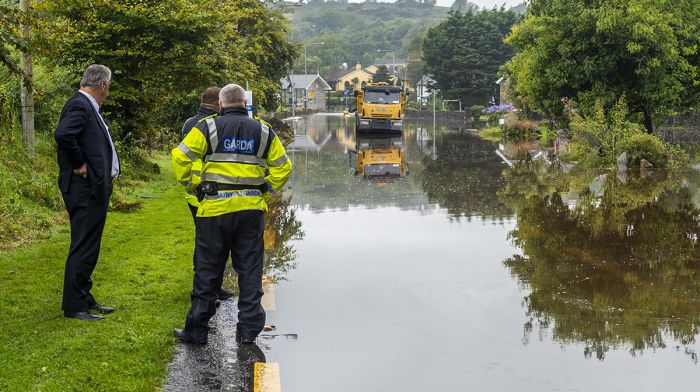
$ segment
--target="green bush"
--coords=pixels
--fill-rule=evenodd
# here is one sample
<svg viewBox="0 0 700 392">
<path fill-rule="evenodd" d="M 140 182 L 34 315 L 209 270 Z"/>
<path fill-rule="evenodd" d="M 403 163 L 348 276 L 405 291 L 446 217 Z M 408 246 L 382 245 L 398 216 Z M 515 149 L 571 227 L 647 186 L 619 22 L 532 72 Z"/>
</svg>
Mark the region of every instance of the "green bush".
<svg viewBox="0 0 700 392">
<path fill-rule="evenodd" d="M 643 159 L 650 161 L 655 167 L 665 167 L 668 161 L 669 155 L 666 147 L 662 141 L 657 137 L 653 135 L 645 133 L 639 133 L 631 136 L 626 142 L 623 147 L 629 154 L 630 163 L 637 164 Z"/>
<path fill-rule="evenodd" d="M 482 112 L 486 107 L 481 105 L 474 105 L 470 107 L 470 113 L 472 121 L 475 123 L 479 122 Z"/>
</svg>

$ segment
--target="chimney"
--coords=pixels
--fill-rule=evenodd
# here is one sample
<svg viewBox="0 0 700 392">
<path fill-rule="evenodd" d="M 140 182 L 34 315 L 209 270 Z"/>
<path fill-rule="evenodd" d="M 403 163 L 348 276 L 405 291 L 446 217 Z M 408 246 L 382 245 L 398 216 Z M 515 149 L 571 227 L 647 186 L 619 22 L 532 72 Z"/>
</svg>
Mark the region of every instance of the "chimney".
<svg viewBox="0 0 700 392">
<path fill-rule="evenodd" d="M 358 63 L 355 65 L 355 69 L 360 70 L 362 67 L 360 63 Z"/>
</svg>

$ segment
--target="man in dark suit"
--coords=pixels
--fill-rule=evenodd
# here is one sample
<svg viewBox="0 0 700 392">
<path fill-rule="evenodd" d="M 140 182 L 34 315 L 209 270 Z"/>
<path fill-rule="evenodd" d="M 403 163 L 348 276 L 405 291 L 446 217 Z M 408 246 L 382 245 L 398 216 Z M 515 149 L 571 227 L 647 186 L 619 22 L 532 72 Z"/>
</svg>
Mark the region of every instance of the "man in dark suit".
<svg viewBox="0 0 700 392">
<path fill-rule="evenodd" d="M 70 98 L 63 108 L 54 136 L 56 141 L 59 172 L 58 183 L 70 218 L 71 234 L 71 242 L 65 269 L 62 308 L 66 317 L 88 320 L 100 320 L 103 314 L 113 313 L 114 309 L 100 305 L 90 293 L 92 285 L 91 275 L 97 262 L 109 201 L 112 191 L 112 180 L 120 174 L 119 161 L 109 129 L 100 111 L 100 106 L 108 95 L 111 78 L 111 70 L 103 65 L 93 64 L 88 67 L 83 75 L 79 91 Z"/>
</svg>

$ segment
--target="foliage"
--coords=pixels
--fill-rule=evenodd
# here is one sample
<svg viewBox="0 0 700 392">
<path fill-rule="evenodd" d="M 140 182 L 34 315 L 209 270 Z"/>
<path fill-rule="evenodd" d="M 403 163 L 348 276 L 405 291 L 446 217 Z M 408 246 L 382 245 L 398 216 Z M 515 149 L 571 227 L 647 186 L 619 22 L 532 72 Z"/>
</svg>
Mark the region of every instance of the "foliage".
<svg viewBox="0 0 700 392">
<path fill-rule="evenodd" d="M 19 27 L 23 17 L 17 6 L 18 2 L 3 0 L 0 3 L 0 63 L 11 71 L 16 74 L 23 74 L 17 61 L 12 55 L 8 47 L 16 49 L 27 49 L 27 44 L 25 40 L 20 37 L 19 31 Z"/>
<path fill-rule="evenodd" d="M 612 108 L 620 96 L 626 96 L 632 111 L 643 114 L 645 127 L 651 133 L 654 120 L 663 119 L 691 99 L 696 103 L 700 84 L 698 53 L 700 46 L 700 26 L 696 23 L 700 15 L 700 8 L 695 0 L 614 0 L 536 0 L 531 2 L 527 16 L 523 22 L 515 26 L 506 41 L 517 52 L 507 67 L 517 92 L 530 107 L 550 115 L 561 115 L 565 109 L 561 98 L 570 97 L 581 103 L 584 111 L 592 112 L 598 100 L 606 110 Z"/>
<path fill-rule="evenodd" d="M 517 120 L 510 124 L 505 126 L 506 138 L 512 141 L 530 141 L 539 139 L 541 136 L 539 129 L 539 123 L 534 120 Z"/>
<path fill-rule="evenodd" d="M 325 2 L 315 1 L 295 7 L 291 15 L 294 40 L 307 43 L 307 58 L 318 57 L 320 72 L 324 76 L 332 70 L 341 69 L 343 62 L 351 67 L 358 63 L 368 66 L 388 55 L 390 60 L 393 54 L 377 50 L 393 50 L 396 59 L 409 57 L 414 60 L 420 57 L 420 48 L 415 42 L 420 42 L 426 30 L 437 23 L 446 16 L 449 8 L 409 1 L 393 3 L 370 2 L 358 3 Z M 418 64 L 409 63 L 409 80 L 415 81 L 422 75 L 415 71 L 419 69 Z M 303 58 L 293 66 L 296 73 L 303 73 Z"/>
<path fill-rule="evenodd" d="M 39 133 L 36 138 L 36 157 L 33 161 L 25 152 L 18 138 L 0 143 L 0 171 L 12 174 L 0 177 L 0 218 L 0 251 L 17 247 L 46 238 L 54 234 L 64 221 L 65 209 L 57 181 L 58 169 L 56 163 L 55 143 L 50 135 Z M 145 183 L 153 179 L 159 172 L 158 166 L 153 163 L 150 155 L 143 151 L 135 148 L 125 149 L 117 143 L 122 166 L 122 175 L 114 183 L 113 195 L 111 199 L 110 210 L 132 210 L 138 207 L 138 194 Z"/>
<path fill-rule="evenodd" d="M 257 104 L 266 109 L 274 109 L 279 82 L 296 55 L 296 49 L 284 36 L 287 32 L 286 21 L 280 13 L 255 0 L 219 1 L 198 1 L 168 0 L 159 3 L 143 2 L 95 0 L 88 2 L 77 0 L 41 0 L 35 8 L 45 16 L 40 31 L 43 42 L 41 53 L 58 66 L 82 68 L 93 62 L 108 65 L 114 71 L 111 95 L 104 107 L 117 138 L 128 141 L 174 129 L 196 108 L 200 92 L 208 86 L 236 82 L 243 85 L 250 82 Z"/>
<path fill-rule="evenodd" d="M 471 118 L 473 123 L 478 123 L 484 110 L 487 108 L 481 105 L 474 105 L 470 107 L 470 112 Z"/>
<path fill-rule="evenodd" d="M 383 65 L 380 65 L 377 70 L 372 79 L 372 82 L 383 82 L 391 84 L 390 81 L 390 74 L 387 66 Z"/>
<path fill-rule="evenodd" d="M 557 131 L 553 130 L 546 124 L 540 123 L 538 127 L 539 135 L 540 133 L 539 142 L 541 147 L 551 147 L 554 143 L 557 138 Z"/>
<path fill-rule="evenodd" d="M 432 75 L 438 87 L 448 99 L 460 99 L 467 105 L 486 103 L 493 94 L 494 85 L 499 67 L 508 61 L 512 54 L 512 49 L 503 43 L 503 38 L 509 33 L 511 28 L 520 18 L 516 13 L 502 9 L 497 9 L 463 13 L 456 11 L 450 11 L 448 18 L 436 26 L 429 29 L 423 43 L 423 59 L 425 63 L 425 72 Z"/>
<path fill-rule="evenodd" d="M 628 120 L 628 113 L 625 99 L 621 98 L 615 106 L 606 114 L 602 104 L 596 103 L 592 116 L 586 116 L 576 111 L 572 112 L 573 119 L 571 123 L 572 135 L 571 152 L 567 158 L 580 161 L 595 166 L 612 167 L 620 155 L 626 151 L 630 154 L 634 163 L 643 158 L 649 160 L 654 166 L 662 168 L 672 167 L 676 169 L 681 169 L 687 161 L 687 157 L 675 148 L 666 145 L 654 135 L 646 135 L 642 126 Z"/>
</svg>

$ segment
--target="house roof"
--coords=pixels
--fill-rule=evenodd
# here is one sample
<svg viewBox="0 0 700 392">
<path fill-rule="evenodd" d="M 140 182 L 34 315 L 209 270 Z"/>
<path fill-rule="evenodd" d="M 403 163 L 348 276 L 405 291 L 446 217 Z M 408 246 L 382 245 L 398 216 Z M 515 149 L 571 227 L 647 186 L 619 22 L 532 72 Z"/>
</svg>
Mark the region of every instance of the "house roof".
<svg viewBox="0 0 700 392">
<path fill-rule="evenodd" d="M 289 76 L 294 87 L 300 89 L 308 89 L 310 85 L 318 80 L 323 85 L 324 89 L 329 90 L 331 89 L 330 85 L 318 74 L 295 74 Z M 287 90 L 290 86 L 289 79 L 283 78 L 281 81 L 282 88 Z"/>
<path fill-rule="evenodd" d="M 334 70 L 329 73 L 326 78 L 329 82 L 339 81 L 342 77 L 348 74 L 354 70 L 354 69 L 350 70 Z"/>
<path fill-rule="evenodd" d="M 339 70 L 331 71 L 328 75 L 326 79 L 330 82 L 335 82 L 348 75 L 354 72 L 362 72 L 368 75 L 368 76 L 372 76 L 374 74 L 364 69 L 360 69 L 352 68 L 354 69 L 344 70 Z"/>
</svg>

